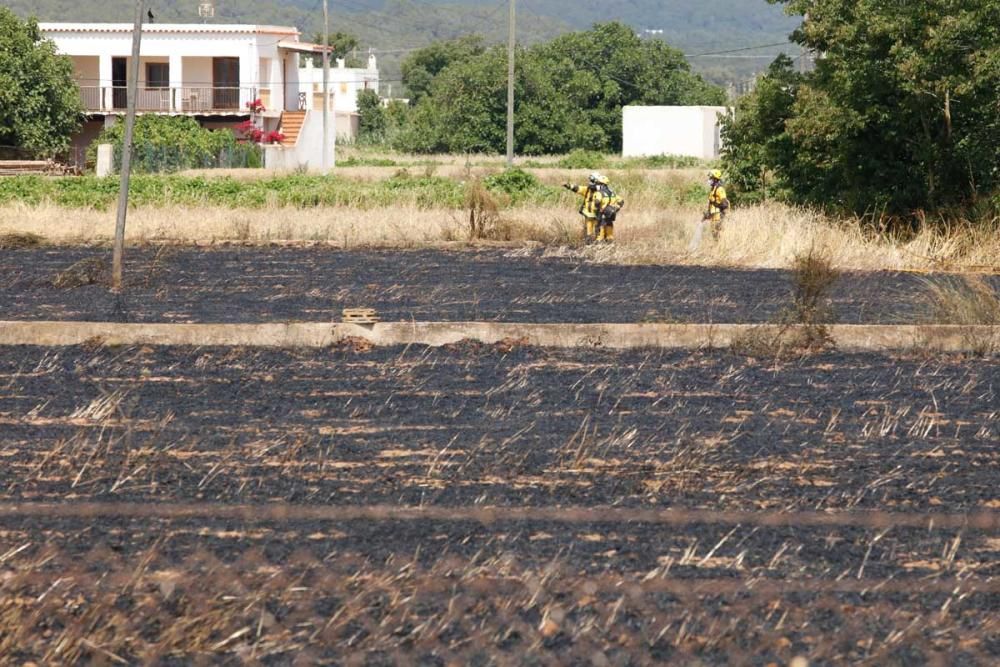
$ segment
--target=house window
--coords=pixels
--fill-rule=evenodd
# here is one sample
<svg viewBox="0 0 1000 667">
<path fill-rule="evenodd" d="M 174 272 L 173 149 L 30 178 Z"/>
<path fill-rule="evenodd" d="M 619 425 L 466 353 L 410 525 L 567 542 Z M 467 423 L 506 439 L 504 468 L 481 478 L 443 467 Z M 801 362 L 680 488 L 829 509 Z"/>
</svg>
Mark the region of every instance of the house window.
<svg viewBox="0 0 1000 667">
<path fill-rule="evenodd" d="M 146 63 L 146 88 L 165 88 L 169 87 L 169 64 L 165 63 Z"/>
</svg>

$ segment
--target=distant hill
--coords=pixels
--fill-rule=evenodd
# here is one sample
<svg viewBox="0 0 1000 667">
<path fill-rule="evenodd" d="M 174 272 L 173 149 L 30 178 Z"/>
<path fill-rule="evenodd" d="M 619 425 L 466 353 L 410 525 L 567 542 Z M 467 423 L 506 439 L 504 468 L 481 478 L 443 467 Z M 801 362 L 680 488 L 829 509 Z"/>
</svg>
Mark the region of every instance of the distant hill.
<svg viewBox="0 0 1000 667">
<path fill-rule="evenodd" d="M 525 43 L 538 42 L 569 30 L 586 28 L 598 21 L 619 20 L 634 27 L 639 33 L 656 36 L 692 55 L 784 42 L 799 21 L 784 15 L 781 8 L 761 0 L 617 0 L 606 2 L 596 0 L 518 0 L 518 39 Z M 409 50 L 433 41 L 471 33 L 483 34 L 490 41 L 502 41 L 506 36 L 507 0 L 453 0 L 447 3 L 430 0 L 331 0 L 331 31 L 340 30 L 356 34 L 364 47 L 376 47 L 387 81 L 398 77 L 398 65 Z M 322 28 L 321 0 L 216 0 L 216 23 L 235 22 L 287 25 L 299 27 L 307 38 Z M 42 21 L 131 21 L 134 3 L 130 0 L 1 0 L 21 16 L 35 15 Z M 719 82 L 739 81 L 764 68 L 780 50 L 795 52 L 787 47 L 735 52 L 721 57 L 691 58 L 694 68 Z M 147 3 L 161 22 L 201 22 L 196 13 L 199 0 L 153 0 Z"/>
</svg>

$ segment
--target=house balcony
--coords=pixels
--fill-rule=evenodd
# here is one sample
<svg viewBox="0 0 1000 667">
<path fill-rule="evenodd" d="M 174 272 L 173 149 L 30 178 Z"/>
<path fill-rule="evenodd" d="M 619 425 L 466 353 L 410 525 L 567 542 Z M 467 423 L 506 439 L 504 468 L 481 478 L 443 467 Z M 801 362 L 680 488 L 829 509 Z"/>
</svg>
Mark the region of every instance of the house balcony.
<svg viewBox="0 0 1000 667">
<path fill-rule="evenodd" d="M 247 113 L 246 102 L 260 97 L 258 89 L 250 87 L 188 86 L 172 87 L 141 87 L 137 88 L 136 111 L 144 113 L 218 115 L 242 115 Z M 82 104 L 87 113 L 124 113 L 127 107 L 127 88 L 116 86 L 94 86 L 80 85 Z"/>
</svg>

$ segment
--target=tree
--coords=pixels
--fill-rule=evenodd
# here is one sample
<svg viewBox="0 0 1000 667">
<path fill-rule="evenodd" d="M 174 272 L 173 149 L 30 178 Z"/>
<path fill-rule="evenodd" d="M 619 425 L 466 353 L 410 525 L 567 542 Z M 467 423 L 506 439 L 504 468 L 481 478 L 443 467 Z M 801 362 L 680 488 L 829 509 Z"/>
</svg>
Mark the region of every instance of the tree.
<svg viewBox="0 0 1000 667">
<path fill-rule="evenodd" d="M 433 79 L 450 64 L 466 60 L 481 55 L 485 50 L 483 39 L 475 34 L 453 40 L 436 42 L 413 53 L 402 63 L 401 69 L 403 82 L 412 105 L 416 105 L 429 92 Z"/>
<path fill-rule="evenodd" d="M 792 38 L 818 55 L 815 70 L 804 77 L 783 130 L 792 150 L 774 158 L 775 175 L 789 184 L 794 200 L 862 213 L 876 211 L 906 216 L 922 210 L 976 206 L 1000 185 L 1000 122 L 1000 88 L 997 83 L 1000 42 L 1000 5 L 993 0 L 926 0 L 906 4 L 888 0 L 769 0 L 786 5 L 790 12 L 809 16 Z"/>
<path fill-rule="evenodd" d="M 802 76 L 794 70 L 794 62 L 788 56 L 780 55 L 770 66 L 766 74 L 758 80 L 754 91 L 738 100 L 734 110 L 723 118 L 721 133 L 723 141 L 722 158 L 727 176 L 735 192 L 743 196 L 744 201 L 765 198 L 769 196 L 787 194 L 789 185 L 784 179 L 786 173 L 780 172 L 781 180 L 767 183 L 777 165 L 791 164 L 794 150 L 791 138 L 785 130 L 785 124 L 792 115 Z"/>
<path fill-rule="evenodd" d="M 379 96 L 374 90 L 366 89 L 359 92 L 357 98 L 357 104 L 359 116 L 359 141 L 371 143 L 378 142 L 384 139 L 387 128 L 387 116 Z"/>
<path fill-rule="evenodd" d="M 622 142 L 622 107 L 628 105 L 724 105 L 726 100 L 724 91 L 692 73 L 682 53 L 658 39 L 641 40 L 631 27 L 618 22 L 596 24 L 588 31 L 568 33 L 536 48 L 537 55 L 552 74 L 559 94 L 567 96 L 572 106 L 586 111 L 587 134 L 598 131 L 604 136 L 591 144 L 579 143 L 574 147 L 618 151 Z"/>
<path fill-rule="evenodd" d="M 331 66 L 335 66 L 335 59 L 345 59 L 345 66 L 350 67 L 360 67 L 361 63 L 360 59 L 349 55 L 358 48 L 359 40 L 355 35 L 341 31 L 328 34 L 329 39 L 327 44 L 331 47 L 330 58 Z M 323 33 L 316 33 L 313 39 L 314 43 L 319 44 L 323 44 Z M 317 56 L 312 56 L 314 65 L 317 66 L 322 66 L 322 55 Z"/>
<path fill-rule="evenodd" d="M 515 148 L 521 154 L 560 153 L 576 148 L 604 151 L 619 150 L 622 142 L 621 109 L 626 104 L 722 104 L 725 98 L 723 91 L 690 72 L 682 54 L 657 40 L 640 40 L 629 27 L 617 23 L 600 24 L 587 32 L 571 33 L 546 44 L 518 50 L 515 83 Z M 421 95 L 407 127 L 398 140 L 400 149 L 418 151 L 502 151 L 505 144 L 506 88 L 506 50 L 497 47 L 476 55 L 448 60 L 449 50 L 434 66 L 446 62 Z"/>
<path fill-rule="evenodd" d="M 80 128 L 83 120 L 83 110 L 79 89 L 73 77 L 74 70 L 71 58 L 57 55 L 53 41 L 42 39 L 37 23 L 32 19 L 22 22 L 8 8 L 0 7 L 0 145 L 14 146 L 36 155 L 53 155 L 68 148 L 73 134 Z"/>
</svg>

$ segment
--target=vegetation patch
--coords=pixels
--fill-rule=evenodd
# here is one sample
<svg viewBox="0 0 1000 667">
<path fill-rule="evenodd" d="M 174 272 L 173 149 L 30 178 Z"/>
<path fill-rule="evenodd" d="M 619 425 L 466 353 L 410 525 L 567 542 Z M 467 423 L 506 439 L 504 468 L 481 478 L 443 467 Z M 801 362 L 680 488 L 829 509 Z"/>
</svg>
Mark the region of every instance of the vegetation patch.
<svg viewBox="0 0 1000 667">
<path fill-rule="evenodd" d="M 596 169 L 604 167 L 607 162 L 606 156 L 601 152 L 584 149 L 575 149 L 568 154 L 560 159 L 557 164 L 560 168 L 575 169 Z"/>
<path fill-rule="evenodd" d="M 196 176 L 138 174 L 131 179 L 130 203 L 135 206 L 219 206 L 229 208 L 293 207 L 298 208 L 350 206 L 364 208 L 412 205 L 422 208 L 460 208 L 464 200 L 464 188 L 460 182 L 442 177 L 412 175 L 402 169 L 393 177 L 379 181 L 350 180 L 345 178 L 295 174 L 256 179 L 217 178 Z M 61 178 L 45 178 L 37 176 L 21 176 L 0 179 L 0 203 L 20 202 L 30 205 L 54 204 L 66 208 L 106 209 L 116 202 L 119 185 L 116 180 L 91 177 Z"/>
<path fill-rule="evenodd" d="M 947 276 L 924 279 L 923 291 L 918 298 L 923 307 L 923 314 L 930 322 L 960 325 L 964 326 L 963 335 L 967 347 L 979 356 L 988 356 L 1000 349 L 1000 337 L 995 330 L 983 329 L 979 327 L 1000 327 L 1000 296 L 995 288 L 980 275 L 966 276 Z"/>
<path fill-rule="evenodd" d="M 754 327 L 731 343 L 736 352 L 753 356 L 780 356 L 786 352 L 801 353 L 818 351 L 829 347 L 833 343 L 827 326 L 835 321 L 835 315 L 830 297 L 833 288 L 839 277 L 839 272 L 835 269 L 829 256 L 811 247 L 807 253 L 798 255 L 794 258 L 791 272 L 792 288 L 792 302 L 780 315 L 776 323 Z"/>
<path fill-rule="evenodd" d="M 110 269 L 106 260 L 101 258 L 86 258 L 75 263 L 66 269 L 56 274 L 51 280 L 52 286 L 59 289 L 71 289 L 88 285 L 109 283 Z"/>
<path fill-rule="evenodd" d="M 42 245 L 45 241 L 44 237 L 33 233 L 25 233 L 12 232 L 0 234 L 0 249 L 15 249 L 35 247 Z"/>
<path fill-rule="evenodd" d="M 238 140 L 233 131 L 228 129 L 210 130 L 202 127 L 194 118 L 183 116 L 162 116 L 147 114 L 136 117 L 132 169 L 137 173 L 171 172 L 185 169 L 262 167 L 263 161 L 260 147 L 254 143 Z M 120 165 L 125 123 L 117 123 L 104 129 L 90 148 L 90 160 L 95 158 L 97 144 L 112 144 L 114 151 L 116 170 Z"/>
</svg>

